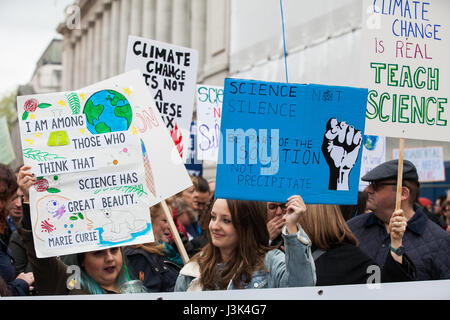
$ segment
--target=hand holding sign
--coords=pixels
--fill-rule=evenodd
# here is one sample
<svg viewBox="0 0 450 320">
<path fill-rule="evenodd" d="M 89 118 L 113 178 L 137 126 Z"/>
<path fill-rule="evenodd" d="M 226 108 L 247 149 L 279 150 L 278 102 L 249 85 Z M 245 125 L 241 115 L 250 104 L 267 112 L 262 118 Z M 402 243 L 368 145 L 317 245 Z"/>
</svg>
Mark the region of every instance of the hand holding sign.
<svg viewBox="0 0 450 320">
<path fill-rule="evenodd" d="M 329 188 L 331 190 L 349 190 L 349 175 L 358 157 L 359 150 L 362 143 L 362 135 L 360 130 L 356 130 L 353 126 L 348 125 L 345 121 L 339 122 L 336 118 L 331 118 L 327 123 L 324 137 L 322 145 L 322 151 L 329 166 L 330 171 Z"/>
</svg>

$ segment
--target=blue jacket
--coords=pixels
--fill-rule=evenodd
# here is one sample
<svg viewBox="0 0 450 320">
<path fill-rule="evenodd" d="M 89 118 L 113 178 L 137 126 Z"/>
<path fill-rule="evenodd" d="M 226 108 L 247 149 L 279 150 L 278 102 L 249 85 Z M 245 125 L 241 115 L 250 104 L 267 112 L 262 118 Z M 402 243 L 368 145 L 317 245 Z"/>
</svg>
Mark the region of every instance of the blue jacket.
<svg viewBox="0 0 450 320">
<path fill-rule="evenodd" d="M 295 234 L 287 235 L 283 229 L 283 234 L 285 246 L 285 253 L 277 249 L 267 252 L 264 263 L 266 271 L 263 269 L 255 271 L 249 284 L 242 288 L 270 288 L 291 287 L 314 286 L 316 282 L 315 266 L 314 261 L 311 255 L 311 242 L 303 229 L 299 225 L 299 231 Z M 175 291 L 197 291 L 202 290 L 200 283 L 199 265 L 195 260 L 185 265 L 182 269 L 175 285 Z M 227 290 L 237 289 L 231 281 L 228 286 Z"/>
<path fill-rule="evenodd" d="M 29 286 L 27 282 L 21 279 L 16 279 L 16 269 L 13 263 L 13 260 L 11 252 L 6 245 L 2 239 L 0 239 L 0 275 L 4 280 L 6 282 L 9 289 L 12 295 L 17 296 L 22 296 L 29 295 Z"/>
<path fill-rule="evenodd" d="M 415 265 L 417 272 L 417 280 L 450 279 L 450 235 L 435 223 L 429 220 L 423 209 L 417 206 L 414 215 L 408 222 L 407 228 L 402 241 L 406 253 Z M 368 213 L 357 216 L 347 221 L 350 228 L 359 240 L 359 247 L 381 267 L 384 265 L 390 246 L 390 237 L 383 222 L 376 217 L 373 213 Z"/>
</svg>

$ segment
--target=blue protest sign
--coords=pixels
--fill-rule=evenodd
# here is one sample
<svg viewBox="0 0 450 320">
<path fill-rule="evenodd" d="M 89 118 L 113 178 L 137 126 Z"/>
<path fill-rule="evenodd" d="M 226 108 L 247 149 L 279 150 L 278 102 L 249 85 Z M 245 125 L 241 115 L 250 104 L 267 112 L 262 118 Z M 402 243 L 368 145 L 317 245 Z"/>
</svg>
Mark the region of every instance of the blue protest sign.
<svg viewBox="0 0 450 320">
<path fill-rule="evenodd" d="M 306 203 L 343 204 L 356 204 L 361 160 L 360 152 L 365 123 L 365 115 L 368 90 L 357 88 L 308 84 L 308 85 L 236 79 L 225 79 L 221 126 L 221 137 L 218 160 L 215 192 L 217 198 L 224 198 L 284 202 L 293 194 L 300 194 Z"/>
</svg>

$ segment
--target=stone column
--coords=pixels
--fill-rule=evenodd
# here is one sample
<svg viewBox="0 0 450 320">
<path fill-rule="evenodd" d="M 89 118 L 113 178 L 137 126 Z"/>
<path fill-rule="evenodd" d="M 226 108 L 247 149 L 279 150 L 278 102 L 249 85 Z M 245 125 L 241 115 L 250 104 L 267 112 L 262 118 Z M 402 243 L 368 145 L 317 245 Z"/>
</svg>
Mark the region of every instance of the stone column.
<svg viewBox="0 0 450 320">
<path fill-rule="evenodd" d="M 100 80 L 103 80 L 109 77 L 109 72 L 108 68 L 110 67 L 109 61 L 110 55 L 110 39 L 111 29 L 110 31 L 111 23 L 111 5 L 112 4 L 108 3 L 104 5 L 103 12 L 102 26 L 101 43 L 102 50 L 101 50 L 100 73 Z"/>
<path fill-rule="evenodd" d="M 94 20 L 90 20 L 88 23 L 87 32 L 87 42 L 86 53 L 85 62 L 86 60 L 85 69 L 86 76 L 85 79 L 85 85 L 90 85 L 94 82 L 92 81 L 93 77 L 93 57 L 94 35 Z"/>
<path fill-rule="evenodd" d="M 172 19 L 171 42 L 176 45 L 187 47 L 191 46 L 190 45 L 190 20 L 189 22 L 190 9 L 189 0 L 173 0 Z"/>
<path fill-rule="evenodd" d="M 131 0 L 131 4 L 130 23 L 130 30 L 129 35 L 140 36 L 142 35 L 142 24 L 143 10 L 142 12 L 143 4 L 143 0 Z"/>
<path fill-rule="evenodd" d="M 72 90 L 76 90 L 80 88 L 80 73 L 81 51 L 81 34 L 80 30 L 75 30 L 74 33 L 74 61 L 71 72 L 72 72 Z"/>
<path fill-rule="evenodd" d="M 70 90 L 71 84 L 72 75 L 71 71 L 73 62 L 73 52 L 72 45 L 69 32 L 67 32 L 63 35 L 62 56 L 62 84 L 61 89 L 62 91 L 69 90 Z"/>
<path fill-rule="evenodd" d="M 119 46 L 118 50 L 119 52 L 119 56 L 118 73 L 123 73 L 125 68 L 125 63 L 126 53 L 128 38 L 130 27 L 130 5 L 132 3 L 128 0 L 121 0 L 120 7 L 120 15 Z"/>
<path fill-rule="evenodd" d="M 155 40 L 163 42 L 171 42 L 171 21 L 172 0 L 157 0 L 156 5 L 156 23 L 155 32 L 156 38 Z"/>
<path fill-rule="evenodd" d="M 86 62 L 87 58 L 87 29 L 82 29 L 81 32 L 81 41 L 80 46 L 81 44 L 80 53 L 80 61 L 79 66 L 77 71 L 75 71 L 79 73 L 79 88 L 85 86 L 87 80 L 86 76 L 87 66 Z"/>
<path fill-rule="evenodd" d="M 155 31 L 156 9 L 156 0 L 144 0 L 143 5 L 143 10 L 142 8 L 143 13 L 142 20 L 142 35 L 144 38 L 155 39 Z"/>
<path fill-rule="evenodd" d="M 120 16 L 120 0 L 113 0 L 111 6 L 111 23 L 110 34 L 109 55 L 109 78 L 118 74 L 119 56 L 119 38 Z"/>
<path fill-rule="evenodd" d="M 102 12 L 97 12 L 95 16 L 94 26 L 93 45 L 93 50 L 92 54 L 93 62 L 92 79 L 92 83 L 98 82 L 100 79 L 100 69 L 101 57 L 103 49 L 101 44 L 102 30 Z"/>
<path fill-rule="evenodd" d="M 200 80 L 203 74 L 203 68 L 205 59 L 206 45 L 206 0 L 191 0 L 191 32 L 190 36 L 191 42 L 190 44 L 191 48 L 198 50 L 198 79 Z"/>
</svg>

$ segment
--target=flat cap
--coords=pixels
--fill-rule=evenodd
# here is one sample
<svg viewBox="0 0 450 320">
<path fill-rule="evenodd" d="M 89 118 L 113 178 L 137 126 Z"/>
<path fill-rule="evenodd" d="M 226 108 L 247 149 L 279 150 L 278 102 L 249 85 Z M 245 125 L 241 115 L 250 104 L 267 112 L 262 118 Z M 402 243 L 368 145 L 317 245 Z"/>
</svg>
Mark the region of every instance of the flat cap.
<svg viewBox="0 0 450 320">
<path fill-rule="evenodd" d="M 360 180 L 367 181 L 377 181 L 391 179 L 397 179 L 398 173 L 398 160 L 391 160 L 381 164 L 374 168 L 363 176 Z M 413 163 L 407 160 L 403 160 L 403 180 L 407 180 L 418 181 L 418 175 L 417 170 Z"/>
</svg>

